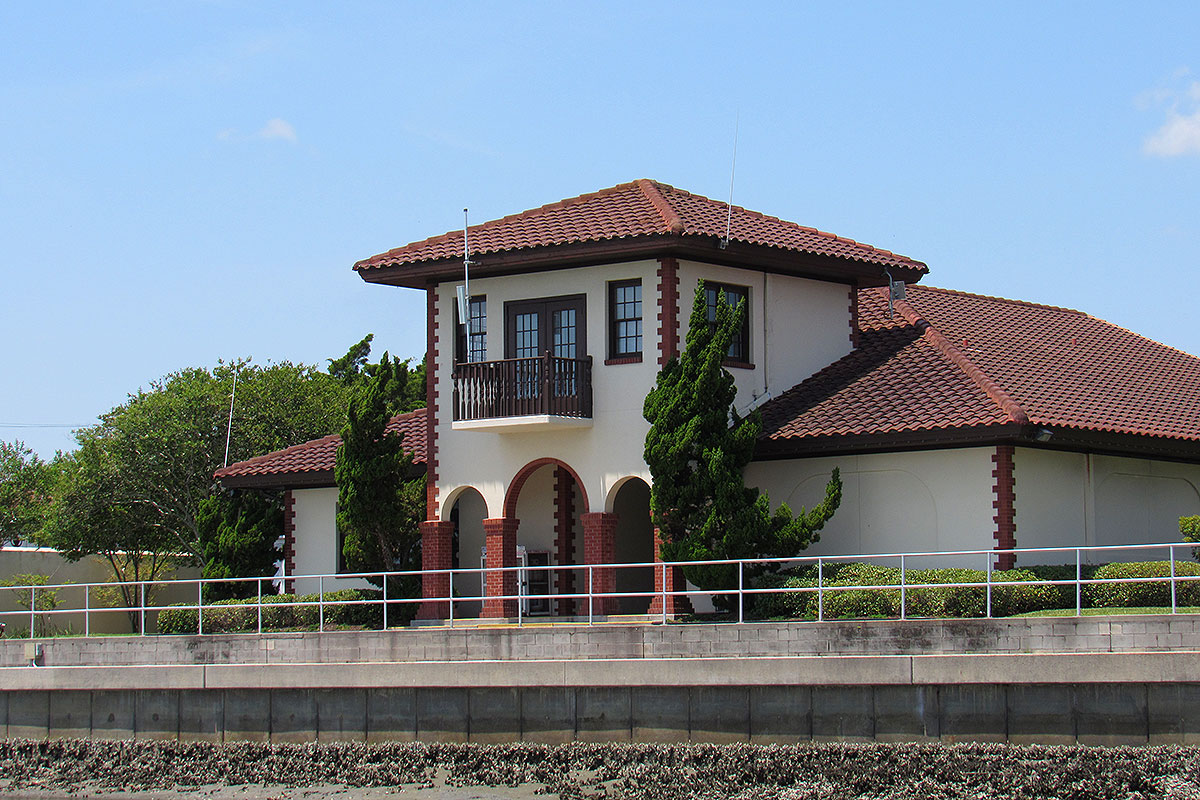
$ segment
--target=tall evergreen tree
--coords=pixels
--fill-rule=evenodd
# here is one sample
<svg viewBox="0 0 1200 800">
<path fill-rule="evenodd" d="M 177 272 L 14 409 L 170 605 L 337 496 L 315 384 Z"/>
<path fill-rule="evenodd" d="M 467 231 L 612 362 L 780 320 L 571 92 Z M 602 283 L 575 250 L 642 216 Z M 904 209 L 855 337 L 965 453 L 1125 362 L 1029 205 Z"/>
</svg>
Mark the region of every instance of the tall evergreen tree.
<svg viewBox="0 0 1200 800">
<path fill-rule="evenodd" d="M 644 417 L 652 424 L 646 438 L 644 458 L 652 473 L 651 514 L 663 540 L 662 557 L 669 561 L 682 561 L 793 556 L 819 538 L 819 531 L 840 505 L 842 486 L 837 468 L 827 485 L 825 499 L 811 510 L 801 509 L 795 515 L 785 503 L 771 513 L 768 495 L 745 485 L 743 471 L 751 459 L 762 422 L 757 410 L 742 418 L 734 408 L 736 389 L 732 375 L 722 366 L 747 311 L 744 299 L 735 310 L 722 296 L 717 304 L 715 325 L 709 322 L 703 282 L 697 289 L 684 351 L 664 366 L 644 404 Z M 687 579 L 707 589 L 731 588 L 736 585 L 732 568 L 687 568 Z"/>
<path fill-rule="evenodd" d="M 278 494 L 243 490 L 237 494 L 219 493 L 200 501 L 197 516 L 200 544 L 204 558 L 203 577 L 214 579 L 267 576 L 272 574 L 278 555 L 275 544 L 283 528 L 283 510 Z M 254 596 L 259 588 L 254 581 L 207 584 L 205 597 L 210 600 Z M 273 587 L 268 583 L 264 590 L 269 593 Z"/>
<path fill-rule="evenodd" d="M 409 374 L 404 363 L 395 363 L 386 353 L 350 402 L 347 421 L 335 461 L 335 478 L 339 489 L 337 523 L 344 539 L 343 552 L 348 568 L 355 571 L 381 571 L 416 567 L 419 561 L 419 521 L 423 517 L 424 478 L 409 480 L 413 457 L 403 447 L 403 434 L 387 430 L 387 425 L 396 410 L 393 404 L 404 395 L 404 386 Z"/>
</svg>

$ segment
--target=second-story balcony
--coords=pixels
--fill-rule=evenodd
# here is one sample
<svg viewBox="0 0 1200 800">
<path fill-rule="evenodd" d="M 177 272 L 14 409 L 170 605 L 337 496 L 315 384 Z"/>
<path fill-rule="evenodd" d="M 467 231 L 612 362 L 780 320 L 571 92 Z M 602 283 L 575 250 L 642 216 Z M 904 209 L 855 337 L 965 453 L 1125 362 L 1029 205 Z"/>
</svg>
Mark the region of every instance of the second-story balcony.
<svg viewBox="0 0 1200 800">
<path fill-rule="evenodd" d="M 453 428 L 458 429 L 475 429 L 496 432 L 511 432 L 562 427 L 589 427 L 592 423 L 592 358 L 561 358 L 548 352 L 542 356 L 458 364 L 453 377 Z"/>
</svg>

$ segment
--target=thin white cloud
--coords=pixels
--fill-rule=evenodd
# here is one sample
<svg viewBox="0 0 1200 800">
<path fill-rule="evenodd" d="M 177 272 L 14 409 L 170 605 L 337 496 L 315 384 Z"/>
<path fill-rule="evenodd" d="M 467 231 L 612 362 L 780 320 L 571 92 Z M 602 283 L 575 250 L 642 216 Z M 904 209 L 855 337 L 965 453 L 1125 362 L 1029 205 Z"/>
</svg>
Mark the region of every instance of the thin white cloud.
<svg viewBox="0 0 1200 800">
<path fill-rule="evenodd" d="M 273 118 L 267 122 L 265 126 L 256 133 L 256 137 L 270 140 L 277 139 L 281 139 L 293 142 L 297 142 L 297 136 L 294 127 L 288 122 L 280 118 Z"/>
<path fill-rule="evenodd" d="M 1164 157 L 1174 157 L 1192 154 L 1200 154 L 1200 110 L 1188 115 L 1181 115 L 1173 111 L 1169 112 L 1167 122 L 1144 141 L 1143 151 L 1149 155 Z"/>
<path fill-rule="evenodd" d="M 1156 157 L 1169 158 L 1191 155 L 1200 155 L 1200 81 L 1188 79 L 1192 76 L 1189 68 L 1181 67 L 1171 76 L 1175 86 L 1161 86 L 1143 92 L 1136 100 L 1138 106 L 1146 111 L 1156 107 L 1164 108 L 1166 118 L 1162 125 L 1144 139 L 1142 149 L 1145 154 Z"/>
</svg>

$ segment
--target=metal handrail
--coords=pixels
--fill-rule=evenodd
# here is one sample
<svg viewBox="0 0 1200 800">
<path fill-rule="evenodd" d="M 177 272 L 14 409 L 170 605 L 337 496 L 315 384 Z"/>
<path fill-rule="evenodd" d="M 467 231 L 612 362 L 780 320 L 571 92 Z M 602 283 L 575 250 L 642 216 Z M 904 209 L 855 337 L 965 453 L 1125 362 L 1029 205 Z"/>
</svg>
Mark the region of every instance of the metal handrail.
<svg viewBox="0 0 1200 800">
<path fill-rule="evenodd" d="M 29 609 L 0 612 L 0 617 L 24 617 L 30 620 L 30 638 L 34 638 L 37 618 L 83 613 L 86 635 L 90 635 L 93 614 L 137 612 L 142 636 L 146 634 L 147 614 L 172 609 L 197 612 L 197 632 L 204 634 L 204 613 L 230 609 L 254 610 L 257 618 L 256 631 L 263 631 L 263 608 L 318 608 L 318 630 L 325 630 L 326 606 L 378 605 L 382 607 L 385 629 L 390 604 L 449 604 L 448 622 L 453 627 L 456 602 L 516 601 L 518 626 L 525 620 L 524 600 L 587 600 L 587 624 L 594 624 L 596 601 L 629 598 L 660 598 L 664 622 L 668 597 L 705 597 L 737 595 L 737 623 L 744 623 L 746 596 L 773 594 L 817 594 L 817 620 L 824 620 L 825 599 L 831 592 L 858 591 L 900 591 L 900 619 L 907 618 L 907 597 L 910 590 L 969 588 L 986 589 L 986 618 L 992 618 L 992 591 L 997 587 L 1044 586 L 1076 586 L 1076 617 L 1082 614 L 1082 588 L 1087 585 L 1119 583 L 1124 584 L 1170 582 L 1171 614 L 1178 613 L 1178 584 L 1200 581 L 1200 575 L 1180 575 L 1176 568 L 1176 548 L 1196 548 L 1195 542 L 1070 547 L 1054 547 L 781 557 L 750 559 L 718 559 L 684 562 L 651 562 L 463 568 L 380 572 L 333 573 L 236 578 L 70 583 L 0 587 L 0 592 L 29 592 Z M 1162 577 L 1082 578 L 1083 554 L 1130 551 L 1167 551 L 1171 575 Z M 998 555 L 1074 553 L 1076 570 L 1075 579 L 994 581 L 992 559 Z M 985 580 L 947 583 L 910 582 L 907 561 L 913 558 L 961 557 L 986 556 Z M 900 560 L 899 583 L 830 585 L 825 580 L 825 566 L 831 563 Z M 736 565 L 738 587 L 727 589 L 667 588 L 666 571 L 675 567 Z M 817 566 L 816 586 L 747 587 L 744 572 L 748 565 L 783 565 L 794 567 L 809 564 Z M 660 572 L 660 588 L 641 591 L 596 591 L 595 571 L 651 568 Z M 526 593 L 519 573 L 577 571 L 587 571 L 587 591 L 535 594 Z M 518 572 L 515 594 L 454 596 L 455 576 L 479 575 L 482 588 L 486 573 Z M 448 595 L 411 597 L 389 597 L 386 586 L 390 578 L 448 575 Z M 380 599 L 327 599 L 326 580 L 378 580 L 384 591 Z M 285 603 L 264 603 L 263 582 L 271 582 L 272 586 L 303 580 L 318 582 L 317 600 L 294 599 Z M 243 604 L 221 604 L 203 599 L 205 585 L 230 585 L 255 581 L 257 598 Z M 139 604 L 97 608 L 91 601 L 94 588 L 133 587 Z M 63 606 L 45 610 L 37 609 L 38 592 L 83 589 L 83 607 Z M 160 605 L 146 602 L 155 589 L 174 586 L 195 586 L 195 603 Z"/>
</svg>

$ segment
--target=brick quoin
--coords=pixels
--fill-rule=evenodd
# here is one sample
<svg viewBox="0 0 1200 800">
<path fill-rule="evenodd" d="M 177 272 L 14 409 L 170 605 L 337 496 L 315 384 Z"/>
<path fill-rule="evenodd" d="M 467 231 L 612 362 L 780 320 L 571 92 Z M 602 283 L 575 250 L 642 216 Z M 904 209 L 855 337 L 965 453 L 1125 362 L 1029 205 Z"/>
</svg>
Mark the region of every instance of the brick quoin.
<svg viewBox="0 0 1200 800">
<path fill-rule="evenodd" d="M 660 367 L 679 354 L 679 330 L 678 317 L 679 295 L 678 261 L 672 257 L 660 257 L 657 273 L 659 282 L 658 289 L 658 330 L 659 348 L 658 363 Z"/>
<path fill-rule="evenodd" d="M 503 517 L 483 520 L 486 551 L 485 596 L 481 616 L 485 618 L 515 618 L 518 614 L 515 596 L 517 592 L 517 570 L 510 570 L 504 572 L 492 571 L 517 566 L 516 537 L 519 522 L 517 518 Z M 505 595 L 512 596 L 512 599 L 499 599 Z"/>
<path fill-rule="evenodd" d="M 1015 495 L 1014 450 L 1013 445 L 997 445 L 991 461 L 996 465 L 992 475 L 995 480 L 993 508 L 997 511 L 993 519 L 996 524 L 995 539 L 997 549 L 1008 549 L 1016 546 L 1015 533 Z M 1015 564 L 1015 553 L 1002 553 L 997 555 L 994 565 L 995 569 L 1012 569 Z"/>
<path fill-rule="evenodd" d="M 427 286 L 427 318 L 426 393 L 427 406 L 426 421 L 426 460 L 427 464 L 426 520 L 437 520 L 439 516 L 437 497 L 438 464 L 438 451 L 436 433 L 438 402 L 437 378 L 439 374 L 438 361 L 438 324 L 437 319 L 438 289 L 436 284 L 430 282 Z"/>
<path fill-rule="evenodd" d="M 584 539 L 584 564 L 610 564 L 615 562 L 615 550 L 618 515 L 605 512 L 592 512 L 581 515 Z M 593 594 L 616 592 L 616 579 L 615 568 L 591 570 L 591 589 Z M 591 613 L 598 615 L 605 616 L 617 613 L 619 603 L 617 598 L 603 597 L 594 597 L 591 604 Z M 584 582 L 588 580 L 585 572 Z"/>
<path fill-rule="evenodd" d="M 293 491 L 289 489 L 285 492 L 283 514 L 283 552 L 284 572 L 285 576 L 292 576 L 295 572 L 295 513 L 294 506 L 295 500 Z M 284 592 L 289 593 L 294 593 L 294 581 L 284 580 Z"/>
<path fill-rule="evenodd" d="M 434 570 L 451 569 L 453 561 L 453 540 L 454 522 L 430 520 L 421 523 L 420 527 L 422 536 L 422 570 Z M 450 596 L 450 577 L 449 572 L 422 576 L 422 598 L 444 598 Z M 417 619 L 445 619 L 449 617 L 449 602 L 427 600 L 421 604 L 417 615 Z"/>
<path fill-rule="evenodd" d="M 574 537 L 574 480 L 567 470 L 558 465 L 555 469 L 555 509 L 554 513 L 556 537 L 555 544 L 556 553 L 555 560 L 558 565 L 573 565 L 575 556 Z M 557 593 L 562 594 L 572 594 L 575 590 L 575 570 L 565 569 L 557 572 Z M 574 615 L 575 601 L 569 597 L 558 601 L 558 614 L 564 616 Z"/>
<path fill-rule="evenodd" d="M 654 587 L 655 595 L 652 600 L 648 612 L 652 615 L 662 615 L 664 605 L 664 568 L 657 565 L 654 569 Z M 665 597 L 666 605 L 666 616 L 672 617 L 693 612 L 693 608 L 688 597 L 684 595 L 673 595 L 669 594 Z M 681 567 L 670 567 L 665 569 L 665 592 L 682 591 L 687 588 Z M 654 527 L 654 559 L 657 564 L 661 564 L 661 540 L 659 528 Z"/>
</svg>

